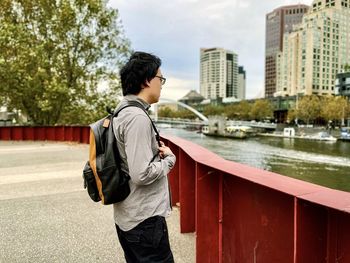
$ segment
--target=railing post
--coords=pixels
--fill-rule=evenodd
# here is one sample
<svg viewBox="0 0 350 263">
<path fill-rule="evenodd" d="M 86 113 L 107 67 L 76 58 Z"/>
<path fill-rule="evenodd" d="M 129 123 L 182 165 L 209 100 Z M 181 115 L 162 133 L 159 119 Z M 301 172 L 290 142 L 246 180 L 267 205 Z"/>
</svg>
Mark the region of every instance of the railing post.
<svg viewBox="0 0 350 263">
<path fill-rule="evenodd" d="M 196 262 L 222 262 L 222 258 L 220 254 L 222 249 L 222 233 L 221 229 L 222 219 L 222 203 L 220 206 L 220 200 L 222 200 L 222 188 L 220 185 L 220 179 L 221 175 L 215 170 L 204 165 L 197 164 L 196 167 Z"/>
<path fill-rule="evenodd" d="M 29 127 L 24 127 L 24 140 L 35 140 L 35 136 L 34 127 L 27 126 Z"/>
<path fill-rule="evenodd" d="M 296 239 L 296 263 L 321 262 L 326 262 L 325 260 L 327 257 L 327 210 L 323 207 L 304 201 L 298 199 L 296 228 L 297 232 L 295 237 Z"/>
<path fill-rule="evenodd" d="M 10 127 L 1 127 L 0 132 L 0 139 L 3 140 L 7 140 L 5 141 L 11 140 L 11 134 L 12 128 Z"/>
<path fill-rule="evenodd" d="M 90 139 L 90 128 L 88 127 L 80 126 L 81 134 L 80 143 L 83 143 L 88 144 Z"/>
<path fill-rule="evenodd" d="M 172 151 L 178 159 L 175 164 L 168 177 L 171 190 L 172 204 L 172 205 L 176 205 L 180 201 L 179 194 L 179 151 L 180 151 L 178 146 L 168 141 L 167 142 L 168 147 L 170 147 Z"/>
<path fill-rule="evenodd" d="M 19 140 L 23 140 L 23 127 L 21 126 L 14 126 L 16 127 L 12 127 L 11 139 L 14 140 L 18 141 Z"/>
<path fill-rule="evenodd" d="M 180 229 L 181 233 L 195 232 L 195 167 L 195 163 L 191 157 L 181 150 L 179 152 L 179 172 L 180 176 L 179 181 L 179 186 L 180 208 Z"/>
</svg>

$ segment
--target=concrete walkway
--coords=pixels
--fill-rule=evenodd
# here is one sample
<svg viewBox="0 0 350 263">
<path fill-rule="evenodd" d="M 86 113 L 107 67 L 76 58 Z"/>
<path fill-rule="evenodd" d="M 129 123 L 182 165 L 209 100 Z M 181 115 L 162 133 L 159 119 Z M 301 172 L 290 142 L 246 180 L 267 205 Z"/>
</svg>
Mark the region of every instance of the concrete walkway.
<svg viewBox="0 0 350 263">
<path fill-rule="evenodd" d="M 77 262 L 81 263 L 96 262 L 124 262 L 123 253 L 117 240 L 113 219 L 112 206 L 105 206 L 91 201 L 83 188 L 82 169 L 88 157 L 88 146 L 80 144 L 37 142 L 8 142 L 0 141 L 0 263 L 25 262 Z M 172 248 L 176 262 L 195 262 L 195 234 L 179 234 L 179 209 L 174 207 L 172 216 L 167 218 Z"/>
</svg>

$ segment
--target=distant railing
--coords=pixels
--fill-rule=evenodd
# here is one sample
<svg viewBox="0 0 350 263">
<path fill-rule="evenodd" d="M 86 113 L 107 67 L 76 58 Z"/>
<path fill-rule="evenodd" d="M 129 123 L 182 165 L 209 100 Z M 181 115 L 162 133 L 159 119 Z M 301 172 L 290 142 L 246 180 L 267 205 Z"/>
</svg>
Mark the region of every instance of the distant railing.
<svg viewBox="0 0 350 263">
<path fill-rule="evenodd" d="M 233 126 L 248 126 L 254 128 L 272 129 L 276 129 L 277 125 L 278 124 L 272 123 L 261 122 L 251 121 L 245 121 L 233 120 L 229 120 L 231 121 L 226 121 L 226 125 L 228 126 L 232 125 Z"/>
<path fill-rule="evenodd" d="M 182 233 L 191 232 L 196 232 L 196 261 L 200 263 L 205 262 L 274 262 L 312 263 L 327 262 L 350 262 L 350 193 L 334 190 L 226 160 L 203 148 L 186 140 L 170 136 L 163 136 L 163 140 L 173 151 L 177 157 L 176 165 L 169 175 L 172 193 L 173 204 L 180 203 L 180 227 Z M 0 127 L 0 140 L 39 140 L 72 141 L 88 143 L 89 128 L 81 126 L 73 127 L 58 126 L 56 127 Z"/>
<path fill-rule="evenodd" d="M 160 118 L 159 116 L 157 120 L 153 120 L 156 122 L 165 123 L 178 123 L 185 124 L 189 123 L 197 125 L 203 125 L 207 123 L 201 120 L 184 119 L 180 118 L 161 117 Z"/>
<path fill-rule="evenodd" d="M 87 126 L 5 126 L 0 128 L 0 140 L 31 140 L 36 141 L 38 140 L 43 141 L 47 140 L 52 141 L 66 141 L 84 143 L 89 143 L 89 134 L 90 128 Z"/>
</svg>

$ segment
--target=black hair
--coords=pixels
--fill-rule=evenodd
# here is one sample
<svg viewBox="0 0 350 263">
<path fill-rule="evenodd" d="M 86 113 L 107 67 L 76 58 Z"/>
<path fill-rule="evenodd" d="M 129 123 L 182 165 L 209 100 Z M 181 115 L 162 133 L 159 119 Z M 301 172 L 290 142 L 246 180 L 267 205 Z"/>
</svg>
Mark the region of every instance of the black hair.
<svg viewBox="0 0 350 263">
<path fill-rule="evenodd" d="M 161 60 L 155 55 L 143 52 L 136 52 L 131 55 L 128 62 L 124 65 L 120 71 L 120 75 L 122 87 L 123 95 L 133 94 L 136 95 L 141 91 L 141 85 L 148 81 L 152 80 L 156 76 L 157 72 L 161 65 Z"/>
</svg>

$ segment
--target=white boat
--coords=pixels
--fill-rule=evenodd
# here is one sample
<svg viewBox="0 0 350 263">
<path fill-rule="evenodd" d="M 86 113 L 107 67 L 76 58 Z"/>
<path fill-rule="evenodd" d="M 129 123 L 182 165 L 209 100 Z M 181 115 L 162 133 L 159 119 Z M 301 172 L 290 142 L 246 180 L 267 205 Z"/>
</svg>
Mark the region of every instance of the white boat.
<svg viewBox="0 0 350 263">
<path fill-rule="evenodd" d="M 201 130 L 203 134 L 208 134 L 209 132 L 209 126 L 208 125 L 204 125 L 204 127 L 203 125 Z"/>
<path fill-rule="evenodd" d="M 315 140 L 326 141 L 333 141 L 333 142 L 337 141 L 337 138 L 334 137 L 328 133 L 324 131 L 322 132 L 320 132 L 315 135 L 311 136 L 310 138 Z"/>
<path fill-rule="evenodd" d="M 225 129 L 225 133 L 226 137 L 241 138 L 246 138 L 247 136 L 247 131 L 252 128 L 244 126 L 227 126 Z"/>
<path fill-rule="evenodd" d="M 206 125 L 202 127 L 202 132 L 204 135 L 213 136 L 225 137 L 232 138 L 236 138 L 240 139 L 247 138 L 248 135 L 252 129 L 250 127 L 242 126 L 226 126 L 224 130 L 221 132 L 218 131 L 217 127 L 212 127 L 210 131 L 209 126 Z"/>
<path fill-rule="evenodd" d="M 340 135 L 339 139 L 345 141 L 350 141 L 350 129 L 349 127 L 347 128 L 341 128 Z"/>
<path fill-rule="evenodd" d="M 171 124 L 164 123 L 160 123 L 156 125 L 158 126 L 156 127 L 164 129 L 171 128 L 172 128 Z"/>
</svg>

